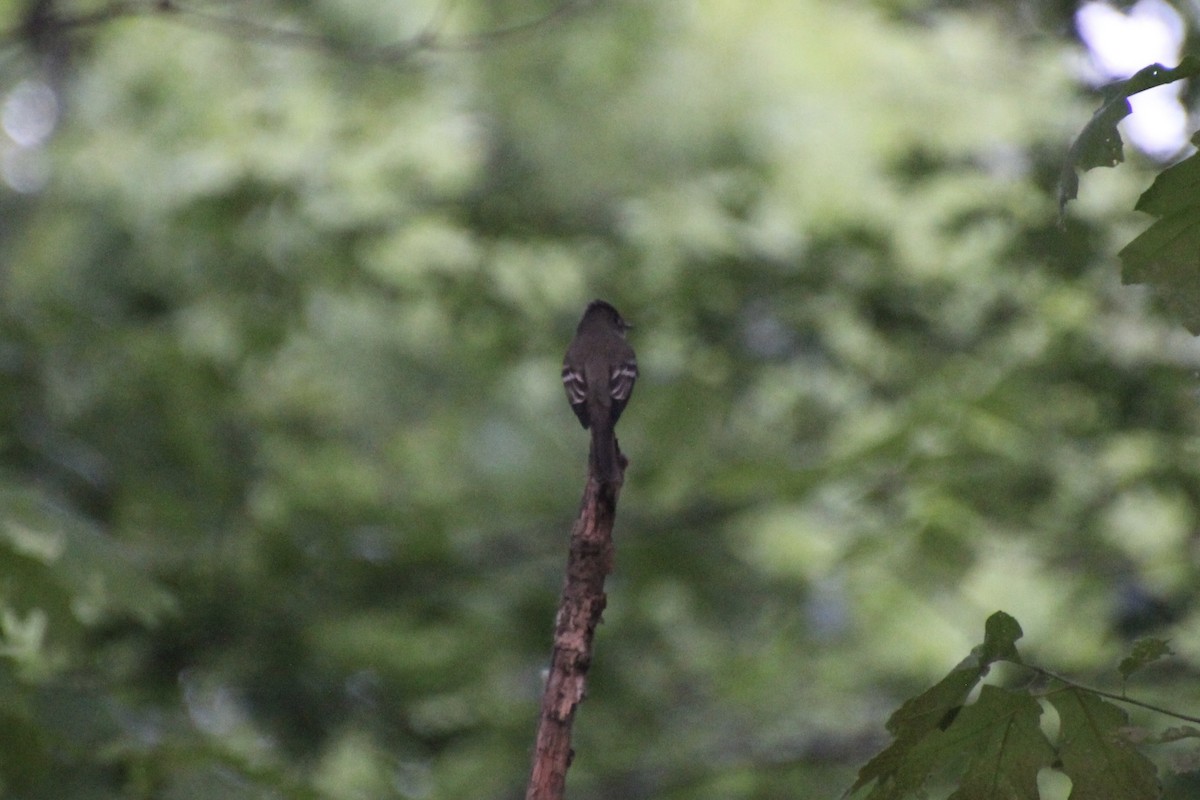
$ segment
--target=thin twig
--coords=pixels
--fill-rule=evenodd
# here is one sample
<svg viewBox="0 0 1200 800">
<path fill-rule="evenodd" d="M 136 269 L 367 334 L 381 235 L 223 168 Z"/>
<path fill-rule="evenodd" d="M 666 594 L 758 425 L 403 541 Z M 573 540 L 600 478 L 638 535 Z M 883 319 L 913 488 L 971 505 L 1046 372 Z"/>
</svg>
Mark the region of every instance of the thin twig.
<svg viewBox="0 0 1200 800">
<path fill-rule="evenodd" d="M 1146 702 L 1123 695 L 1108 692 L 1084 685 L 1038 666 L 1027 664 L 1017 664 L 1020 666 L 1030 670 L 1042 676 L 1062 683 L 1074 688 L 1111 700 L 1135 706 L 1174 718 L 1183 721 L 1200 724 L 1200 717 L 1184 714 Z"/>
<path fill-rule="evenodd" d="M 541 16 L 505 27 L 461 36 L 447 36 L 442 33 L 455 4 L 453 0 L 446 0 L 440 4 L 422 30 L 412 37 L 378 47 L 367 47 L 298 29 L 277 26 L 238 16 L 220 13 L 177 0 L 113 0 L 106 6 L 77 15 L 56 14 L 54 8 L 39 24 L 57 34 L 94 27 L 128 17 L 149 17 L 218 33 L 231 38 L 270 45 L 308 49 L 359 63 L 395 64 L 408 61 L 420 52 L 455 52 L 479 50 L 534 32 L 592 4 L 596 0 L 563 0 Z M 0 33 L 0 44 L 14 44 L 27 41 L 31 33 L 28 21 Z"/>
<path fill-rule="evenodd" d="M 362 55 L 355 53 L 354 49 L 329 37 L 294 29 L 280 27 L 243 18 L 218 13 L 169 0 L 163 3 L 165 13 L 162 19 L 195 28 L 208 30 L 236 39 L 263 44 L 310 49 L 356 60 Z"/>
<path fill-rule="evenodd" d="M 553 9 L 541 16 L 522 23 L 478 33 L 449 38 L 441 38 L 434 42 L 431 49 L 445 51 L 478 50 L 531 33 L 557 22 L 589 5 L 596 5 L 595 0 L 564 0 Z"/>
</svg>

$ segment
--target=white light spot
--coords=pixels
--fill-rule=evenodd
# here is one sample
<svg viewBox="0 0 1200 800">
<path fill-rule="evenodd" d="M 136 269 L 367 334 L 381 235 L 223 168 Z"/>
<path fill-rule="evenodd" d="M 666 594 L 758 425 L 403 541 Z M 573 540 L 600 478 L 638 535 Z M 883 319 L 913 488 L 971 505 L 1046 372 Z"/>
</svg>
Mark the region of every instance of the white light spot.
<svg viewBox="0 0 1200 800">
<path fill-rule="evenodd" d="M 28 149 L 11 146 L 0 155 L 0 176 L 9 187 L 22 194 L 34 194 L 41 191 L 49 181 L 49 169 L 46 158 L 41 149 Z"/>
<path fill-rule="evenodd" d="M 9 93 L 0 112 L 0 122 L 6 134 L 17 144 L 23 147 L 35 147 L 45 143 L 57 124 L 59 109 L 57 95 L 48 85 L 39 81 L 24 80 Z"/>
</svg>

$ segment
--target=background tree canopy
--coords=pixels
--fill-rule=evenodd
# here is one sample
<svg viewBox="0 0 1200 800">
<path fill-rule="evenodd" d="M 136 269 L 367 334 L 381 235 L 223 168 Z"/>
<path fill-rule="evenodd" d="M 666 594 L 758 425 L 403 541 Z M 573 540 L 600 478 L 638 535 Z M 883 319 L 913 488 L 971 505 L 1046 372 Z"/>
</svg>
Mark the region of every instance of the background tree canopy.
<svg viewBox="0 0 1200 800">
<path fill-rule="evenodd" d="M 617 566 L 577 733 L 570 794 L 577 799 L 838 797 L 885 742 L 887 714 L 959 661 L 997 608 L 1021 620 L 1022 653 L 1093 684 L 1120 688 L 1116 664 L 1137 635 L 1169 636 L 1175 657 L 1143 670 L 1130 693 L 1196 714 L 1200 707 L 1197 549 L 1200 530 L 1200 346 L 1139 287 L 1121 287 L 1115 253 L 1150 221 L 1131 207 L 1157 167 L 1141 161 L 1088 177 L 1061 230 L 1054 187 L 1069 143 L 1097 103 L 1080 78 L 1071 3 L 805 0 L 551 3 L 544 0 L 103 5 L 87 0 L 27 0 L 0 5 L 8 39 L 0 69 L 0 279 L 0 792 L 15 798 L 515 798 L 522 794 L 570 522 L 584 478 L 587 443 L 561 392 L 559 362 L 584 303 L 601 295 L 631 320 L 642 376 L 619 433 L 630 462 L 618 523 Z M 1194 796 L 1196 747 L 1161 748 L 1166 797 Z M 1069 787 L 1044 779 L 1045 797 L 1065 797 Z"/>
</svg>

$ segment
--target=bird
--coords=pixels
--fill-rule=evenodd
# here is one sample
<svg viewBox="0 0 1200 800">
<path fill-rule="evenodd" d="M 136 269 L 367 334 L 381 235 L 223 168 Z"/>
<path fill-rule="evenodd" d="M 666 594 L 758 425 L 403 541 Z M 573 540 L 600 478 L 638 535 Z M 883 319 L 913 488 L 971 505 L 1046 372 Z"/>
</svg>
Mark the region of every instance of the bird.
<svg viewBox="0 0 1200 800">
<path fill-rule="evenodd" d="M 588 303 L 564 358 L 562 377 L 568 401 L 583 427 L 591 430 L 591 461 L 596 476 L 601 482 L 612 483 L 622 480 L 617 459 L 617 446 L 614 428 L 629 400 L 639 373 L 635 352 L 626 339 L 626 332 L 632 327 L 610 303 L 599 299 Z"/>
</svg>

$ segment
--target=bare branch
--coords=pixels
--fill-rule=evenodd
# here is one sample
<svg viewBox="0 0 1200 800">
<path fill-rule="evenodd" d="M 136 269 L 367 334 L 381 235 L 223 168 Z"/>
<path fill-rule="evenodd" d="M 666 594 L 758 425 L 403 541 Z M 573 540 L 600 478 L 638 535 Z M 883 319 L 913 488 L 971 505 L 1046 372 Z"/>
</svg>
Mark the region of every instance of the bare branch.
<svg viewBox="0 0 1200 800">
<path fill-rule="evenodd" d="M 571 737 L 574 715 L 586 694 L 586 677 L 591 664 L 594 635 L 606 605 L 605 580 L 613 569 L 613 544 L 612 533 L 620 484 L 603 480 L 596 473 L 593 459 L 589 458 L 589 475 L 578 517 L 572 529 L 566 576 L 556 618 L 553 651 L 543 697 L 526 800 L 563 800 L 566 776 L 574 754 L 571 748 Z M 627 461 L 618 451 L 618 463 L 623 474 Z"/>
</svg>

